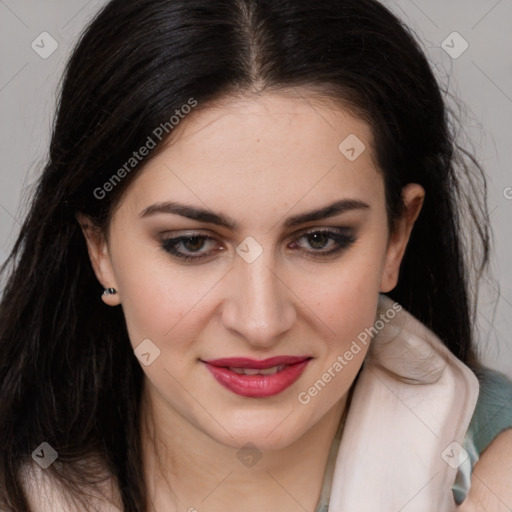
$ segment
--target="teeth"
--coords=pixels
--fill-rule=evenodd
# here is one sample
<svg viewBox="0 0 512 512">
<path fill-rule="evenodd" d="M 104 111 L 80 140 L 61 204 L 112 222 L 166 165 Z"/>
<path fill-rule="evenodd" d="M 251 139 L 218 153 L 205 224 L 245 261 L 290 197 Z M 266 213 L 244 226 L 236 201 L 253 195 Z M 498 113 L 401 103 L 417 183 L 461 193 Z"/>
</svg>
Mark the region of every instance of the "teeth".
<svg viewBox="0 0 512 512">
<path fill-rule="evenodd" d="M 243 376 L 245 369 L 241 368 L 239 368 L 229 367 L 228 369 L 238 374 L 242 374 Z"/>
<path fill-rule="evenodd" d="M 238 368 L 230 367 L 229 369 L 234 372 L 238 374 L 245 375 L 272 375 L 282 370 L 285 365 L 279 365 L 281 366 L 276 366 L 265 369 L 260 369 L 262 370 L 257 369 L 247 368 Z"/>
<path fill-rule="evenodd" d="M 284 368 L 284 366 L 280 365 L 282 366 L 277 366 L 265 369 L 259 370 L 259 373 L 263 375 L 271 375 L 276 373 Z"/>
<path fill-rule="evenodd" d="M 255 375 L 259 373 L 259 370 L 255 369 L 247 368 L 243 369 L 240 370 L 242 370 L 242 374 L 249 375 Z"/>
</svg>

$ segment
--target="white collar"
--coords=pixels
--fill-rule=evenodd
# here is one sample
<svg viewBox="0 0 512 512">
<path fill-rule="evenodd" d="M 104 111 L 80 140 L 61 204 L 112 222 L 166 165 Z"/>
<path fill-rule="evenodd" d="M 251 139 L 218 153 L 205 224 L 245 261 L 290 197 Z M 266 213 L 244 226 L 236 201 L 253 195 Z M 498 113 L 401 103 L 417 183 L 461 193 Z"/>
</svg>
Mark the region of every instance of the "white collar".
<svg viewBox="0 0 512 512">
<path fill-rule="evenodd" d="M 380 295 L 377 316 L 395 314 L 371 341 L 365 361 L 354 390 L 335 464 L 328 512 L 451 512 L 457 509 L 451 490 L 456 477 L 461 446 L 475 408 L 479 391 L 479 383 L 473 372 L 450 352 L 435 334 L 403 308 L 397 312 L 397 304 L 385 295 Z"/>
</svg>

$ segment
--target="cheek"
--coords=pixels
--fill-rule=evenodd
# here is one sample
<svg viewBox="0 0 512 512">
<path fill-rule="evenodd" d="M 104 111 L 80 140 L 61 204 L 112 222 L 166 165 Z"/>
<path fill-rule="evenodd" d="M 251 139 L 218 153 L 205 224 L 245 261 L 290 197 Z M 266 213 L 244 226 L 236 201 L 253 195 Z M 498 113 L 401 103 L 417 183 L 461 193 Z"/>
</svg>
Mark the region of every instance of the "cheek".
<svg viewBox="0 0 512 512">
<path fill-rule="evenodd" d="M 371 338 L 365 332 L 375 324 L 381 277 L 385 252 L 385 239 L 372 238 L 372 243 L 363 242 L 336 265 L 336 269 L 319 273 L 302 281 L 302 291 L 309 296 L 317 317 L 316 329 L 324 333 L 326 364 L 335 360 L 338 354 L 343 354 L 353 346 L 357 355 L 352 359 L 359 363 L 351 366 L 360 366 L 365 355 Z"/>
<path fill-rule="evenodd" d="M 331 291 L 324 300 L 322 308 L 323 316 L 326 320 L 326 324 L 330 327 L 330 334 L 328 343 L 330 352 L 335 351 L 344 351 L 348 349 L 353 341 L 367 328 L 374 324 L 377 309 L 379 292 L 374 279 L 368 272 L 359 274 L 353 272 L 346 279 L 341 279 L 337 287 L 332 286 Z M 363 344 L 361 348 L 363 352 L 367 347 Z"/>
<path fill-rule="evenodd" d="M 322 314 L 318 315 L 338 334 L 340 327 L 347 324 L 358 324 L 365 328 L 369 320 L 373 323 L 376 310 L 384 259 L 384 252 L 382 248 L 376 247 L 366 251 L 355 251 L 332 270 L 316 274 L 314 278 L 307 279 L 302 286 L 303 290 L 309 290 L 308 295 L 314 300 L 315 308 Z"/>
<path fill-rule="evenodd" d="M 193 330 L 192 322 L 197 315 L 192 313 L 196 306 L 200 307 L 202 301 L 212 287 L 214 278 L 204 279 L 195 278 L 191 272 L 182 272 L 171 269 L 165 255 L 154 255 L 155 248 L 148 251 L 124 251 L 120 246 L 115 263 L 116 277 L 121 294 L 122 306 L 131 343 L 135 347 L 144 339 L 149 338 L 159 345 L 171 335 L 179 347 L 179 334 L 186 322 L 188 330 Z"/>
</svg>

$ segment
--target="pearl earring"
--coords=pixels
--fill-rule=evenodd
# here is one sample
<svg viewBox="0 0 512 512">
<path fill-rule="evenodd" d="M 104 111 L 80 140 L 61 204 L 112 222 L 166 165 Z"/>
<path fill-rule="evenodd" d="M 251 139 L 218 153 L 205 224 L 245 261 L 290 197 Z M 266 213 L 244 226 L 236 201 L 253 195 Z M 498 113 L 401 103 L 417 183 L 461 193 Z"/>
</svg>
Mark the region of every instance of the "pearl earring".
<svg viewBox="0 0 512 512">
<path fill-rule="evenodd" d="M 113 288 L 105 288 L 103 292 L 103 295 L 110 295 L 117 294 L 117 290 Z"/>
</svg>

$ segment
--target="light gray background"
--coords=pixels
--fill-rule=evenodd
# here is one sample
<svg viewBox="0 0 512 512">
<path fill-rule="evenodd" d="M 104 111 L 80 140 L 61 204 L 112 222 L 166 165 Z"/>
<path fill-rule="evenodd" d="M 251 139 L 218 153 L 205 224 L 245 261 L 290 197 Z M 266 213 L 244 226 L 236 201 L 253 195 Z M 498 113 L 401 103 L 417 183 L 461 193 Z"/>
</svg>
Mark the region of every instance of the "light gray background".
<svg viewBox="0 0 512 512">
<path fill-rule="evenodd" d="M 443 83 L 449 83 L 449 91 L 462 100 L 467 109 L 464 127 L 488 175 L 490 221 L 495 233 L 495 248 L 492 268 L 495 281 L 488 281 L 480 296 L 478 347 L 485 363 L 512 376 L 512 271 L 510 265 L 512 250 L 511 234 L 512 208 L 512 145 L 510 125 L 512 118 L 512 0 L 385 0 L 386 4 L 416 32 Z M 0 234 L 0 263 L 4 260 L 13 243 L 27 204 L 33 181 L 42 167 L 47 150 L 58 85 L 64 65 L 71 49 L 84 25 L 105 2 L 104 0 L 0 0 L 0 107 L 1 111 Z M 46 59 L 41 58 L 30 46 L 35 39 L 42 46 L 39 35 L 46 31 L 58 42 L 58 48 Z M 452 58 L 442 47 L 445 40 L 453 55 L 463 49 L 464 39 L 469 46 L 458 58 Z"/>
</svg>

